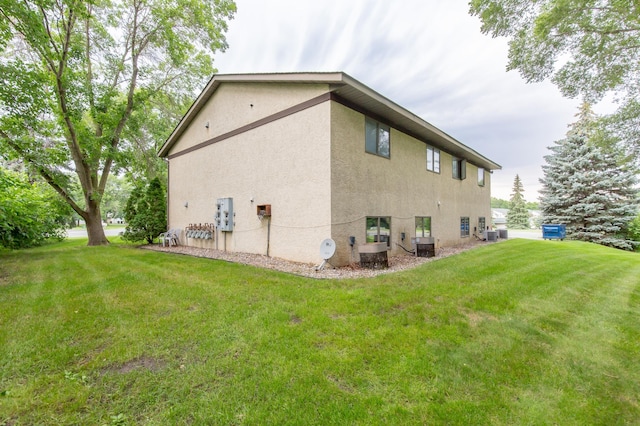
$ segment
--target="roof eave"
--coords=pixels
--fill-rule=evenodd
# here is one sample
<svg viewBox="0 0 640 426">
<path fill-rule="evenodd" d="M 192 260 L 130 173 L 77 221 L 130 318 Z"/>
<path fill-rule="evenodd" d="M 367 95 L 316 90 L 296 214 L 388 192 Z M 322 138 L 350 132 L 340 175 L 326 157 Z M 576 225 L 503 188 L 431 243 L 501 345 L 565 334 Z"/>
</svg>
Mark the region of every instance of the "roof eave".
<svg viewBox="0 0 640 426">
<path fill-rule="evenodd" d="M 502 168 L 501 166 L 469 147 L 465 145 L 443 131 L 401 106 L 397 104 L 365 85 L 354 79 L 347 74 L 343 73 L 343 76 L 345 85 L 352 87 L 381 105 L 386 109 L 393 112 L 408 122 L 414 123 L 415 131 L 406 128 L 410 126 L 398 126 L 406 130 L 413 136 L 428 143 L 433 143 L 436 147 L 448 152 L 459 156 L 478 166 L 491 170 L 498 170 Z M 341 89 L 337 88 L 333 91 L 339 93 Z"/>
<path fill-rule="evenodd" d="M 499 164 L 495 163 L 436 127 L 343 72 L 301 72 L 294 73 L 225 74 L 215 74 L 210 80 L 160 149 L 158 153 L 159 157 L 166 157 L 169 151 L 220 85 L 225 82 L 245 83 L 249 82 L 260 83 L 315 83 L 328 84 L 330 91 L 342 96 L 346 93 L 352 93 L 351 102 L 359 104 L 365 99 L 379 111 L 381 116 L 388 118 L 391 123 L 398 126 L 399 130 L 406 130 L 411 135 L 454 155 L 459 156 L 476 165 L 491 170 L 497 170 L 502 168 Z"/>
</svg>

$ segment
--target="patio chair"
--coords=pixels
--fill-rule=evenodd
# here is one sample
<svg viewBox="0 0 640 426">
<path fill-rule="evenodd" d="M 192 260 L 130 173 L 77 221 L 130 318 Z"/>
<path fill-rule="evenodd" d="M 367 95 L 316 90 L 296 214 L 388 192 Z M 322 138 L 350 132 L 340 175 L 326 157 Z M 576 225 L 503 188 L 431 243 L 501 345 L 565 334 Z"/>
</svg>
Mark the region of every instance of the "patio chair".
<svg viewBox="0 0 640 426">
<path fill-rule="evenodd" d="M 180 244 L 179 237 L 182 230 L 178 228 L 176 229 L 171 229 L 166 232 L 162 233 L 158 236 L 159 242 L 161 242 L 163 247 L 166 246 L 176 246 Z"/>
</svg>

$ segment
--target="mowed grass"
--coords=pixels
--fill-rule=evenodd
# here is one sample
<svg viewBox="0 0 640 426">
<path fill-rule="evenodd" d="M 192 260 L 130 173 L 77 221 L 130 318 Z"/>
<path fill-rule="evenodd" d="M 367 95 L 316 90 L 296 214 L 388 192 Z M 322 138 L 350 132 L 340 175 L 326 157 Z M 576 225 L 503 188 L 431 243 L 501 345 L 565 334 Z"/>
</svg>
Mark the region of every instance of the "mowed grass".
<svg viewBox="0 0 640 426">
<path fill-rule="evenodd" d="M 484 246 L 407 271 L 361 280 L 316 280 L 230 263 L 148 251 L 121 244 L 104 247 L 85 247 L 86 240 L 74 240 L 34 250 L 0 253 L 0 425 L 65 424 L 125 425 L 208 424 L 286 425 L 379 424 L 640 424 L 640 255 L 584 243 L 516 240 Z"/>
</svg>

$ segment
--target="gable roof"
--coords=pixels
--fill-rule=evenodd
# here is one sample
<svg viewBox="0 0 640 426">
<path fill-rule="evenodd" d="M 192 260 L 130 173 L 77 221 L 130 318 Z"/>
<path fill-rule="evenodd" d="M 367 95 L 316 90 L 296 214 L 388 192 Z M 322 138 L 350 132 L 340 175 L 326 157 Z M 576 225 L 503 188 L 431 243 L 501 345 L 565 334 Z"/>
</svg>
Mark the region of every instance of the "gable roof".
<svg viewBox="0 0 640 426">
<path fill-rule="evenodd" d="M 209 99 L 221 84 L 228 83 L 289 83 L 328 84 L 331 99 L 379 120 L 407 134 L 457 157 L 463 158 L 474 165 L 490 170 L 502 169 L 500 165 L 485 157 L 434 126 L 343 72 L 321 72 L 317 73 L 271 73 L 249 74 L 215 74 L 157 153 L 161 157 L 167 157 L 170 148 L 174 145 Z"/>
</svg>

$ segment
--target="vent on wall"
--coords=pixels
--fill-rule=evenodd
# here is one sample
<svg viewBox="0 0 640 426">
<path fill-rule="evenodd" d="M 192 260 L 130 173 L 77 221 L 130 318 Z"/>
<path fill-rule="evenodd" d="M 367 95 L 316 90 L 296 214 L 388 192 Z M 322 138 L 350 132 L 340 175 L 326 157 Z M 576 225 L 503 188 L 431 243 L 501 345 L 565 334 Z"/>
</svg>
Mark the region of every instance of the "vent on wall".
<svg viewBox="0 0 640 426">
<path fill-rule="evenodd" d="M 258 205 L 257 208 L 257 215 L 263 217 L 270 217 L 271 215 L 271 206 L 270 204 L 266 204 L 264 205 Z"/>
</svg>

